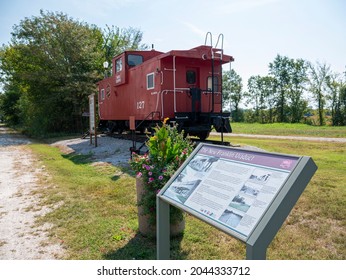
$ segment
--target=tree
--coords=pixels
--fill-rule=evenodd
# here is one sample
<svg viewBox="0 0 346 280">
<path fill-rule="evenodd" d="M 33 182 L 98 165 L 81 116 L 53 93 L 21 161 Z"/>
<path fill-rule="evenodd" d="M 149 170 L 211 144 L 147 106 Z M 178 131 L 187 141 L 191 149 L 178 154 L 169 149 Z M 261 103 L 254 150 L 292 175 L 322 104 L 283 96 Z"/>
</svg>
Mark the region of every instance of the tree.
<svg viewBox="0 0 346 280">
<path fill-rule="evenodd" d="M 110 63 L 113 57 L 127 50 L 144 50 L 149 47 L 145 44 L 141 44 L 143 33 L 139 30 L 131 27 L 123 29 L 115 26 L 111 26 L 111 27 L 107 25 L 103 32 L 103 49 L 105 56 L 104 60 Z"/>
<path fill-rule="evenodd" d="M 21 124 L 21 113 L 19 103 L 21 95 L 27 91 L 27 87 L 19 81 L 16 69 L 16 65 L 12 62 L 20 59 L 18 52 L 13 48 L 7 46 L 3 46 L 0 50 L 0 78 L 1 86 L 3 91 L 0 95 L 0 113 L 2 116 L 2 120 L 11 125 L 17 125 Z"/>
<path fill-rule="evenodd" d="M 274 111 L 273 109 L 277 101 L 275 85 L 275 79 L 270 76 L 263 76 L 265 77 L 257 76 L 251 76 L 248 81 L 248 91 L 249 89 L 248 98 L 249 102 L 254 102 L 255 108 L 255 115 L 256 121 L 263 123 L 269 122 L 273 122 L 274 118 Z"/>
<path fill-rule="evenodd" d="M 41 12 L 39 17 L 26 18 L 16 25 L 12 34 L 11 46 L 5 49 L 2 59 L 8 67 L 2 67 L 8 77 L 7 81 L 9 85 L 15 83 L 28 90 L 22 92 L 18 107 L 22 111 L 23 122 L 30 133 L 41 134 L 48 132 L 70 131 L 77 127 L 81 118 L 82 111 L 87 107 L 87 95 L 95 91 L 95 83 L 101 76 L 102 54 L 100 50 L 102 45 L 102 33 L 94 26 L 90 26 L 84 23 L 77 22 L 61 13 Z"/>
<path fill-rule="evenodd" d="M 287 97 L 289 89 L 290 79 L 290 73 L 292 62 L 288 57 L 284 56 L 277 55 L 272 63 L 269 64 L 269 73 L 275 78 L 276 82 L 276 88 L 278 91 L 277 109 L 278 115 L 278 122 L 287 122 Z"/>
<path fill-rule="evenodd" d="M 127 47 L 136 48 L 142 37 L 141 32 L 134 29 L 128 29 L 123 31 L 113 32 L 109 29 L 105 34 L 96 26 L 76 21 L 62 13 L 41 12 L 38 17 L 26 18 L 13 28 L 11 46 L 5 46 L 0 53 L 0 63 L 1 73 L 9 87 L 15 84 L 20 89 L 20 97 L 17 103 L 17 108 L 21 111 L 22 121 L 30 133 L 43 134 L 48 132 L 73 131 L 81 128 L 81 116 L 83 111 L 87 110 L 88 104 L 88 95 L 96 91 L 96 82 L 103 77 L 103 63 L 106 57 L 122 50 Z M 115 35 L 119 36 L 116 42 Z"/>
<path fill-rule="evenodd" d="M 18 101 L 20 97 L 20 89 L 15 84 L 11 84 L 9 85 L 5 85 L 4 88 L 5 92 L 6 90 L 6 94 L 0 94 L 0 115 L 5 122 L 10 125 L 18 125 L 20 121 L 20 116 L 18 108 Z"/>
<path fill-rule="evenodd" d="M 315 67 L 312 63 L 309 63 L 310 77 L 309 81 L 310 85 L 310 91 L 313 95 L 314 98 L 317 103 L 318 109 L 319 125 L 323 125 L 324 123 L 324 106 L 326 102 L 326 98 L 325 95 L 327 91 L 326 84 L 326 82 L 328 78 L 331 74 L 330 66 L 327 66 L 326 63 L 320 63 L 318 61 Z"/>
<path fill-rule="evenodd" d="M 330 102 L 331 109 L 332 125 L 335 126 L 346 125 L 346 84 L 339 75 L 334 73 L 326 77 L 326 85 L 329 92 L 327 98 Z"/>
<path fill-rule="evenodd" d="M 251 76 L 248 80 L 248 92 L 246 96 L 248 97 L 247 101 L 250 103 L 254 104 L 254 110 L 255 120 L 258 121 L 259 121 L 260 104 L 261 96 L 261 90 L 260 81 L 261 77 L 258 75 L 256 76 Z"/>
<path fill-rule="evenodd" d="M 243 96 L 242 95 L 242 78 L 238 75 L 234 69 L 232 69 L 229 71 L 224 72 L 222 82 L 223 80 L 223 99 L 224 103 L 223 106 L 225 106 L 228 102 L 229 106 L 234 110 L 231 110 L 233 119 L 235 122 L 240 121 L 241 118 L 239 108 L 239 103 L 240 103 Z"/>
<path fill-rule="evenodd" d="M 340 87 L 339 100 L 339 108 L 338 108 L 340 112 L 340 116 L 339 121 L 334 125 L 346 125 L 346 83 L 342 83 L 344 84 Z"/>
<path fill-rule="evenodd" d="M 263 76 L 265 77 L 261 77 L 260 84 L 260 86 L 263 98 L 263 104 L 266 104 L 262 106 L 263 109 L 267 109 L 267 115 L 266 113 L 267 121 L 267 122 L 271 123 L 274 122 L 274 111 L 275 103 L 277 102 L 276 91 L 276 85 L 275 80 L 273 77 L 269 76 Z M 262 116 L 262 121 L 264 121 L 264 119 Z"/>
<path fill-rule="evenodd" d="M 305 85 L 308 81 L 307 76 L 308 63 L 302 59 L 298 59 L 296 60 L 291 60 L 290 65 L 291 69 L 289 74 L 290 78 L 288 98 L 289 98 L 289 104 L 291 115 L 290 113 L 292 123 L 298 123 L 303 117 L 305 111 L 307 107 L 307 101 L 303 98 L 303 94 L 305 90 Z"/>
<path fill-rule="evenodd" d="M 275 88 L 277 89 L 276 108 L 278 115 L 278 122 L 285 122 L 289 121 L 294 123 L 296 122 L 300 122 L 307 107 L 307 101 L 302 97 L 305 90 L 305 85 L 307 82 L 307 75 L 308 63 L 302 59 L 291 59 L 285 56 L 277 55 L 273 62 L 269 64 L 269 72 L 275 80 Z"/>
</svg>

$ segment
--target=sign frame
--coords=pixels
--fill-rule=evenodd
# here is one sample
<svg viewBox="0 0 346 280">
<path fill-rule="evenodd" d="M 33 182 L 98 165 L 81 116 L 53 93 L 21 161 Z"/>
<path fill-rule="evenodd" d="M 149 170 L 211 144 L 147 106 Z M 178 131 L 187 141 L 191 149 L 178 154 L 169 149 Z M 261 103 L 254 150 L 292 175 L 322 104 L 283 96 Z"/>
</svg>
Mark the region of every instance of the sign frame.
<svg viewBox="0 0 346 280">
<path fill-rule="evenodd" d="M 265 259 L 267 248 L 287 217 L 317 169 L 317 167 L 310 157 L 265 152 L 201 143 L 172 177 L 161 191 L 157 194 L 157 259 L 169 259 L 169 227 L 169 209 L 170 205 L 174 206 L 184 211 L 218 229 L 238 239 L 246 244 L 246 259 Z M 238 231 L 224 223 L 220 223 L 218 219 L 210 217 L 209 213 L 201 212 L 201 209 L 196 210 L 194 205 L 192 197 L 203 196 L 203 191 L 196 191 L 201 188 L 202 183 L 198 185 L 190 192 L 187 199 L 183 202 L 169 194 L 171 188 L 178 188 L 173 185 L 179 176 L 189 168 L 189 164 L 193 163 L 204 152 L 209 150 L 216 155 L 226 155 L 221 157 L 224 163 L 220 162 L 220 166 L 230 164 L 234 167 L 245 165 L 245 170 L 249 166 L 249 173 L 251 168 L 263 170 L 268 169 L 273 169 L 276 177 L 280 177 L 280 171 L 283 174 L 282 179 L 277 181 L 280 185 L 270 198 L 264 210 L 253 225 L 251 229 L 245 233 Z M 278 164 L 277 159 L 287 163 L 292 162 L 290 166 L 285 166 L 278 168 L 274 168 Z M 204 175 L 196 173 L 199 177 Z"/>
</svg>

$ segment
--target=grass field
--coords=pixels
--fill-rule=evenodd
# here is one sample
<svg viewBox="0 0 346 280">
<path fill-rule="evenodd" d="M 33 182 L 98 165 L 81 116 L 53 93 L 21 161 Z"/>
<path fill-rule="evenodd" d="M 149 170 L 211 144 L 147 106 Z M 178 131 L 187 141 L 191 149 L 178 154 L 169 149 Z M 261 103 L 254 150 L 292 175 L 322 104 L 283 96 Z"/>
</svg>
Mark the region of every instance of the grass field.
<svg viewBox="0 0 346 280">
<path fill-rule="evenodd" d="M 154 240 L 142 237 L 138 232 L 135 183 L 134 173 L 128 168 L 120 168 L 109 165 L 99 165 L 91 164 L 88 156 L 64 155 L 57 149 L 45 144 L 32 144 L 31 148 L 38 157 L 38 164 L 44 164 L 49 175 L 41 178 L 41 184 L 49 187 L 41 189 L 42 204 L 49 205 L 62 205 L 43 218 L 40 222 L 48 222 L 54 225 L 49 234 L 53 240 L 61 243 L 66 251 L 65 259 L 156 259 L 156 244 Z M 346 171 L 346 143 L 324 143 L 282 140 L 239 138 L 232 137 L 229 141 L 234 144 L 255 146 L 273 152 L 311 156 L 317 165 L 318 170 L 268 249 L 267 259 L 346 259 Z M 171 241 L 171 259 L 245 259 L 245 244 L 188 215 L 184 235 Z"/>
<path fill-rule="evenodd" d="M 275 135 L 283 135 L 298 136 L 325 137 L 340 138 L 338 137 L 346 138 L 346 126 L 341 127 L 325 126 L 314 126 L 302 124 L 280 123 L 267 124 L 253 123 L 232 123 L 231 125 L 234 133 L 254 134 Z"/>
</svg>

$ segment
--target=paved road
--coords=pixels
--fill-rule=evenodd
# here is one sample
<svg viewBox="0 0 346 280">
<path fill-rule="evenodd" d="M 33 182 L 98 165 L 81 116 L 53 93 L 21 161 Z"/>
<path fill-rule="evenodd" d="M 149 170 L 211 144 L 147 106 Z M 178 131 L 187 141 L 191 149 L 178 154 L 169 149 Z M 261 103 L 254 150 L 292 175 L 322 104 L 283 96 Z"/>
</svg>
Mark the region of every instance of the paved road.
<svg viewBox="0 0 346 280">
<path fill-rule="evenodd" d="M 280 136 L 268 135 L 248 134 L 247 134 L 227 133 L 224 133 L 224 136 L 235 137 L 259 138 L 266 139 L 285 139 L 294 140 L 313 141 L 332 142 L 346 143 L 346 138 L 337 138 L 317 137 L 313 137 L 293 136 Z M 213 133 L 209 134 L 215 136 L 220 135 L 220 133 L 211 132 Z"/>
</svg>

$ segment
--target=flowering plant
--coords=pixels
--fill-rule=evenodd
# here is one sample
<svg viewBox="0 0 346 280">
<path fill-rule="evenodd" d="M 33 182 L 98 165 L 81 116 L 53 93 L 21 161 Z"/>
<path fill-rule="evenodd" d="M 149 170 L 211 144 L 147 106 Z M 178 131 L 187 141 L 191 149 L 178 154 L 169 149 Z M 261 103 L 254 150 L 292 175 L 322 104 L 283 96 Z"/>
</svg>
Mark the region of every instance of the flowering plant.
<svg viewBox="0 0 346 280">
<path fill-rule="evenodd" d="M 146 144 L 148 148 L 148 153 L 143 155 L 138 155 L 134 153 L 130 163 L 134 171 L 136 171 L 136 177 L 143 179 L 144 188 L 144 192 L 140 201 L 138 205 L 143 207 L 143 215 L 149 214 L 149 222 L 154 225 L 156 221 L 156 194 L 160 191 L 175 172 L 190 154 L 193 150 L 193 145 L 190 140 L 183 137 L 183 132 L 179 132 L 176 125 L 171 126 L 165 122 L 169 119 L 167 118 L 163 121 L 162 126 L 156 126 L 154 135 L 150 137 Z M 174 223 L 182 219 L 182 212 L 174 207 L 170 207 L 171 211 L 170 215 L 171 223 Z"/>
</svg>

